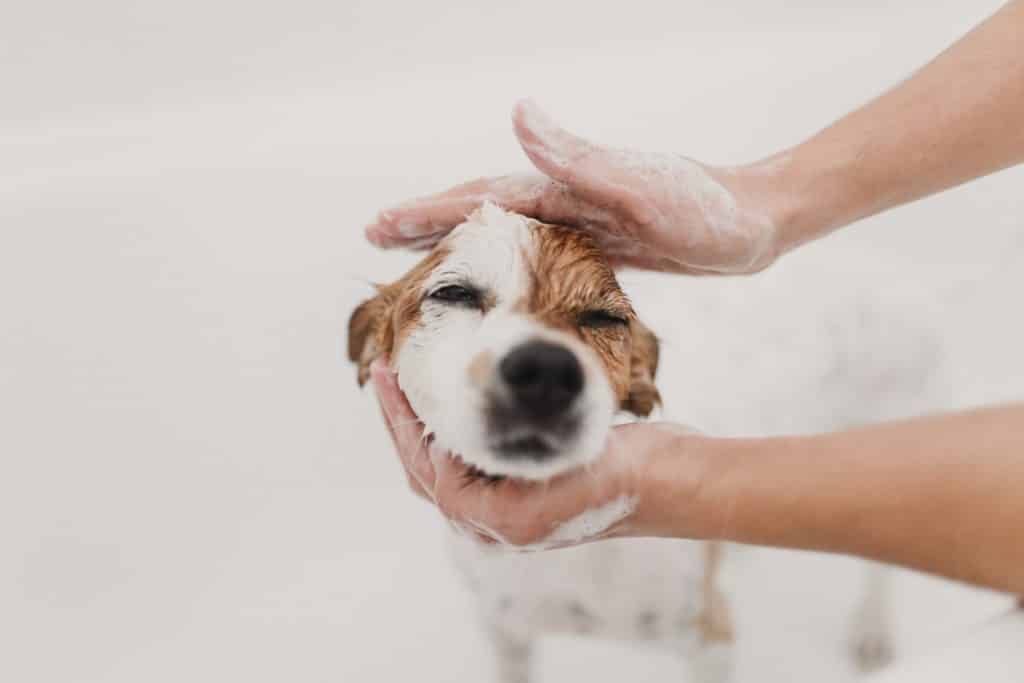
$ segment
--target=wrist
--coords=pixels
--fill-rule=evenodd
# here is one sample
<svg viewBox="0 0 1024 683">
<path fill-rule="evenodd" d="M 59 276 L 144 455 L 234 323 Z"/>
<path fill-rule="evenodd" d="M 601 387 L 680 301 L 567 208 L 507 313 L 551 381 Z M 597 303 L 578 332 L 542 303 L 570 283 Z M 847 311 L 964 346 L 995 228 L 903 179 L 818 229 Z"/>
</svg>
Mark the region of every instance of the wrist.
<svg viewBox="0 0 1024 683">
<path fill-rule="evenodd" d="M 706 438 L 704 444 L 706 468 L 694 499 L 695 518 L 701 522 L 701 538 L 760 545 L 823 550 L 843 550 L 852 547 L 844 534 L 855 526 L 860 516 L 855 503 L 857 496 L 839 495 L 835 492 L 853 489 L 855 480 L 851 475 L 852 468 L 838 467 L 830 454 L 829 435 L 810 436 L 781 436 L 758 438 Z"/>
<path fill-rule="evenodd" d="M 632 535 L 700 539 L 716 538 L 721 529 L 719 515 L 713 500 L 708 498 L 707 491 L 713 489 L 733 456 L 726 446 L 727 440 L 709 437 L 677 425 L 659 424 L 649 426 L 660 430 L 659 439 L 637 476 L 635 485 L 640 503 L 634 517 Z"/>
<path fill-rule="evenodd" d="M 740 205 L 750 207 L 751 212 L 764 217 L 771 226 L 771 235 L 776 258 L 866 215 L 865 211 L 859 209 L 861 193 L 852 178 L 853 164 L 845 162 L 838 151 L 822 153 L 812 141 L 755 162 L 729 169 Z"/>
<path fill-rule="evenodd" d="M 801 526 L 808 523 L 802 507 L 799 478 L 785 476 L 791 467 L 798 467 L 805 450 L 799 437 L 779 437 L 752 439 L 722 438 L 682 433 L 672 436 L 651 460 L 642 477 L 642 492 L 638 520 L 643 535 L 742 542 L 758 544 L 799 545 L 792 536 L 802 534 Z"/>
</svg>

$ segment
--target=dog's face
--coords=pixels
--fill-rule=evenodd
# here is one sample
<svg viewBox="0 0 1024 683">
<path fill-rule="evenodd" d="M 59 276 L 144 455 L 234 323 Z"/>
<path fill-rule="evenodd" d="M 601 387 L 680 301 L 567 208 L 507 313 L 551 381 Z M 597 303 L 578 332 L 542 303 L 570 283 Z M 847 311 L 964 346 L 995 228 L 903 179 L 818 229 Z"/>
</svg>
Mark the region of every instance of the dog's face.
<svg viewBox="0 0 1024 683">
<path fill-rule="evenodd" d="M 360 385 L 366 381 L 370 362 L 381 353 L 390 357 L 410 404 L 439 445 L 461 455 L 464 461 L 487 474 L 543 479 L 595 459 L 601 452 L 617 409 L 646 417 L 660 399 L 653 382 L 658 356 L 657 340 L 637 319 L 608 264 L 589 236 L 577 230 L 543 224 L 486 204 L 451 233 L 402 279 L 384 287 L 354 312 L 349 323 L 349 358 L 358 365 Z"/>
</svg>

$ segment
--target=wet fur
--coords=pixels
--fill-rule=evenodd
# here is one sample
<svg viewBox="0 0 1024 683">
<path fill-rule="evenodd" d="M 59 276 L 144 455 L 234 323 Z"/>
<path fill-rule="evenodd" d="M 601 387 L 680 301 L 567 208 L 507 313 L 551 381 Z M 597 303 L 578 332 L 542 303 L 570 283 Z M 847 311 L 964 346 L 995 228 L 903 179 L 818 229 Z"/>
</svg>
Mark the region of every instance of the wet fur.
<svg viewBox="0 0 1024 683">
<path fill-rule="evenodd" d="M 728 602 L 716 585 L 722 546 L 700 542 L 619 539 L 530 556 L 487 553 L 470 539 L 452 536 L 454 556 L 477 598 L 477 608 L 495 647 L 502 683 L 528 682 L 533 641 L 543 633 L 560 632 L 657 642 L 682 654 L 699 682 L 722 681 L 730 677 L 730 652 L 734 635 Z M 583 345 L 597 359 L 620 410 L 645 417 L 661 402 L 655 380 L 659 363 L 659 341 L 638 319 L 609 266 L 589 236 L 578 231 L 522 219 L 528 226 L 532 248 L 521 254 L 528 273 L 525 288 L 511 307 L 537 329 Z M 348 334 L 349 358 L 355 363 L 360 384 L 366 382 L 370 362 L 381 354 L 394 357 L 420 326 L 424 284 L 449 256 L 453 244 L 445 240 L 397 282 L 379 287 L 377 296 L 359 306 L 350 318 Z M 851 647 L 860 666 L 876 667 L 890 656 L 885 602 L 879 570 L 873 569 Z M 825 419 L 852 420 L 864 394 L 878 382 L 891 395 L 891 380 L 885 368 L 902 367 L 900 360 L 874 358 L 870 344 L 855 383 L 847 382 L 835 397 L 826 391 L 818 411 L 806 418 L 825 429 Z M 577 323 L 582 310 L 597 305 L 613 310 L 629 321 L 626 329 L 582 330 Z M 466 368 L 467 383 L 486 383 L 498 359 L 490 352 L 481 354 Z M 487 206 L 471 218 L 481 225 L 491 221 L 508 226 L 509 215 Z M 911 378 L 928 373 L 928 356 L 914 346 L 916 364 L 905 364 Z M 504 477 L 472 466 L 469 476 L 501 486 Z M 850 341 L 842 336 L 830 344 L 841 352 Z M 914 387 L 898 395 L 902 401 L 917 395 Z M 613 598 L 624 593 L 633 598 L 629 606 Z M 814 364 L 807 370 L 812 378 L 820 374 Z M 821 376 L 826 384 L 835 373 L 828 371 Z M 890 355 L 896 354 L 882 343 L 878 348 Z M 499 302 L 487 301 L 485 314 Z M 508 236 L 495 232 L 496 243 Z"/>
</svg>

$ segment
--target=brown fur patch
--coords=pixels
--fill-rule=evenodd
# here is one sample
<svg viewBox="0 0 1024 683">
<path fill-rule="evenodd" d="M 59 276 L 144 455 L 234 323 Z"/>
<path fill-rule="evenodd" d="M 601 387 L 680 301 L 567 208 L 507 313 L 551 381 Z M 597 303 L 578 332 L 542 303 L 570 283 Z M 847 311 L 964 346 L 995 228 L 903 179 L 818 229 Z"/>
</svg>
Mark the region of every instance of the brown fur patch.
<svg viewBox="0 0 1024 683">
<path fill-rule="evenodd" d="M 652 333 L 638 321 L 631 305 L 603 254 L 589 234 L 576 229 L 539 223 L 532 226 L 537 249 L 530 265 L 530 292 L 521 306 L 522 310 L 546 325 L 572 334 L 593 349 L 603 364 L 621 408 L 643 417 L 649 414 L 661 399 L 653 383 L 658 357 L 658 342 Z M 592 310 L 605 310 L 627 320 L 629 327 L 613 326 L 598 328 L 582 327 L 579 323 L 582 314 Z"/>
<path fill-rule="evenodd" d="M 640 416 L 647 416 L 652 412 L 655 406 L 661 403 L 661 396 L 655 384 L 655 379 L 660 358 L 659 341 L 652 331 L 635 318 L 631 323 L 630 378 L 628 394 L 622 405 L 623 409 Z"/>
<path fill-rule="evenodd" d="M 448 255 L 448 249 L 438 246 L 399 280 L 389 285 L 377 285 L 378 295 L 360 304 L 350 318 L 348 328 L 348 358 L 357 365 L 357 381 L 361 387 L 369 377 L 369 365 L 380 355 L 391 356 L 393 352 L 415 327 L 419 319 L 423 283 L 433 271 Z"/>
<path fill-rule="evenodd" d="M 388 305 L 382 294 L 363 302 L 357 307 L 349 319 L 348 328 L 348 359 L 357 365 L 357 381 L 360 386 L 364 385 L 369 376 L 369 366 L 381 351 L 378 341 L 378 332 L 381 321 L 387 317 Z"/>
</svg>

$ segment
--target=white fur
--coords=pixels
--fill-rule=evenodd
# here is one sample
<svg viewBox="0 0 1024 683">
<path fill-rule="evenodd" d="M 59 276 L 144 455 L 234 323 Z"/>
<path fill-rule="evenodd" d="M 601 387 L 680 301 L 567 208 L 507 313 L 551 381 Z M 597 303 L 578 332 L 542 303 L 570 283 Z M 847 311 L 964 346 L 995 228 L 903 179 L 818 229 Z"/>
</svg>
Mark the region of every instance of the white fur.
<svg viewBox="0 0 1024 683">
<path fill-rule="evenodd" d="M 653 643 L 687 654 L 698 646 L 699 635 L 694 622 L 701 608 L 704 555 L 700 542 L 669 542 L 646 539 L 614 539 L 545 552 L 524 554 L 493 552 L 469 538 L 453 535 L 452 549 L 456 562 L 477 594 L 479 614 L 490 627 L 518 640 L 530 640 L 547 633 L 570 633 Z"/>
</svg>

